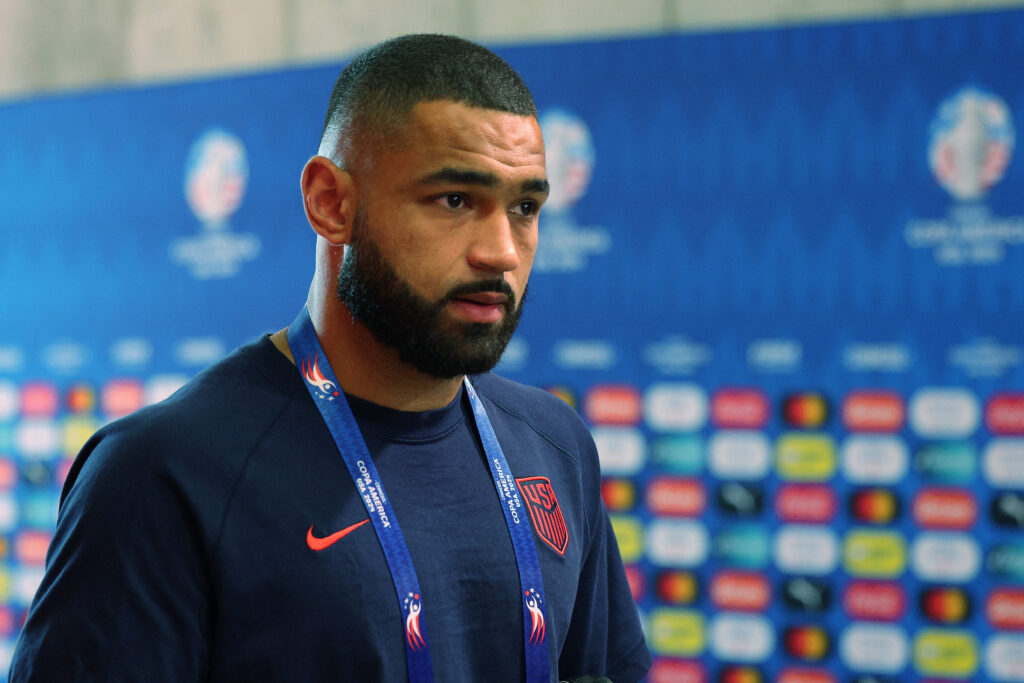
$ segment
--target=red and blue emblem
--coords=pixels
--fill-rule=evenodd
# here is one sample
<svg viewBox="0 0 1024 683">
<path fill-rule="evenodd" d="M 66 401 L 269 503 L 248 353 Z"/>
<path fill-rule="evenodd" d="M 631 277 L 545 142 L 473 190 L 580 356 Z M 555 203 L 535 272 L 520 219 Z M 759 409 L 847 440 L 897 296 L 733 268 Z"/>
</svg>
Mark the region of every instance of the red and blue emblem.
<svg viewBox="0 0 1024 683">
<path fill-rule="evenodd" d="M 528 641 L 530 644 L 537 645 L 543 643 L 545 637 L 546 629 L 544 614 L 541 608 L 542 599 L 540 593 L 536 589 L 532 588 L 525 593 L 525 605 L 531 616 L 531 629 Z"/>
<path fill-rule="evenodd" d="M 404 602 L 406 639 L 409 648 L 414 651 L 418 651 L 425 647 L 425 640 L 421 632 L 419 620 L 422 610 L 422 603 L 419 594 L 409 593 Z"/>
<path fill-rule="evenodd" d="M 549 478 L 537 476 L 515 479 L 530 515 L 532 526 L 535 532 L 544 542 L 561 555 L 564 555 L 569 537 L 567 527 Z"/>
<path fill-rule="evenodd" d="M 335 384 L 323 375 L 318 366 L 318 355 L 314 355 L 311 359 L 307 358 L 301 362 L 300 368 L 305 381 L 318 390 L 317 397 L 321 399 L 333 400 L 339 393 Z"/>
</svg>

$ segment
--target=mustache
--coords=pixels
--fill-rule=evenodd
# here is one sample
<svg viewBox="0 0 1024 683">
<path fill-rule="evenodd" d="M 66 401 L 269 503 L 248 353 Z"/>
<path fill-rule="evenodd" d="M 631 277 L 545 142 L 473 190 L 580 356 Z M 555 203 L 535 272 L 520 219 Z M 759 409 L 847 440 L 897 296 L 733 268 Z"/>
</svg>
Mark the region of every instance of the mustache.
<svg viewBox="0 0 1024 683">
<path fill-rule="evenodd" d="M 504 294 L 507 298 L 505 305 L 506 309 L 512 309 L 515 305 L 515 295 L 510 285 L 504 279 L 498 278 L 497 279 L 485 280 L 464 283 L 456 286 L 449 290 L 444 296 L 441 302 L 442 306 L 455 298 L 466 295 L 487 292 L 492 292 Z"/>
</svg>

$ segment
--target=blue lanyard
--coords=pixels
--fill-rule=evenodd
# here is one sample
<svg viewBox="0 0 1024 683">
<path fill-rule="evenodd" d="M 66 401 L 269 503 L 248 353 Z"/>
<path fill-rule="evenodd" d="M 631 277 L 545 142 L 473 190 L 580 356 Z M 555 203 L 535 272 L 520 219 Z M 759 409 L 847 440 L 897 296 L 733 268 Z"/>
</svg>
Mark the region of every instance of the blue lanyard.
<svg viewBox="0 0 1024 683">
<path fill-rule="evenodd" d="M 307 311 L 304 307 L 288 330 L 289 345 L 308 391 L 330 431 L 367 510 L 386 558 L 405 626 L 406 654 L 410 680 L 416 683 L 434 681 L 424 607 L 425 602 L 409 552 L 395 515 L 354 417 L 318 340 Z M 527 511 L 519 495 L 516 483 L 498 442 L 482 402 L 466 377 L 465 385 L 484 450 L 513 544 L 520 580 L 527 683 L 547 683 L 550 679 L 550 663 L 546 633 L 547 620 L 543 597 L 542 574 Z"/>
</svg>

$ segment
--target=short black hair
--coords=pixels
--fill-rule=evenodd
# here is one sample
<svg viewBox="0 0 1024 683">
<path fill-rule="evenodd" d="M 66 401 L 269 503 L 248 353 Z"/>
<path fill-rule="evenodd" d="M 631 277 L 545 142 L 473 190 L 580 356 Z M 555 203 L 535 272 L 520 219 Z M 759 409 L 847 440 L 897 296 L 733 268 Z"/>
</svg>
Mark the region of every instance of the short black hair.
<svg viewBox="0 0 1024 683">
<path fill-rule="evenodd" d="M 380 145 L 395 127 L 403 122 L 416 104 L 423 101 L 450 100 L 476 107 L 535 117 L 537 110 L 531 94 L 522 79 L 509 64 L 488 49 L 459 37 L 437 34 L 415 34 L 397 37 L 378 44 L 357 55 L 342 71 L 332 91 L 321 136 L 321 153 L 344 165 L 356 137 Z"/>
</svg>

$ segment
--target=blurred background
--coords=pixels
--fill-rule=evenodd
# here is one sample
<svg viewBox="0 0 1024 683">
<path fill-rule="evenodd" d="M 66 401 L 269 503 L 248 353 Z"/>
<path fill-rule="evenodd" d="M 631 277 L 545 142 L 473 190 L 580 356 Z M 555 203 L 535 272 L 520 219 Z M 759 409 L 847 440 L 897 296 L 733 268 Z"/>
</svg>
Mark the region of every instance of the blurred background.
<svg viewBox="0 0 1024 683">
<path fill-rule="evenodd" d="M 491 46 L 525 76 L 540 107 L 553 193 L 541 216 L 541 241 L 523 323 L 498 368 L 506 376 L 551 390 L 576 407 L 593 430 L 605 476 L 603 490 L 656 662 L 648 679 L 655 682 L 1024 681 L 1024 195 L 1014 136 L 1024 120 L 1024 1 L 904 0 L 447 1 L 378 3 L 322 0 L 0 1 L 0 670 L 4 670 L 42 572 L 62 483 L 76 451 L 99 425 L 164 397 L 237 345 L 287 325 L 303 303 L 312 269 L 313 240 L 297 192 L 301 166 L 316 149 L 330 87 L 347 58 L 367 45 L 404 32 L 452 32 Z"/>
</svg>

